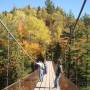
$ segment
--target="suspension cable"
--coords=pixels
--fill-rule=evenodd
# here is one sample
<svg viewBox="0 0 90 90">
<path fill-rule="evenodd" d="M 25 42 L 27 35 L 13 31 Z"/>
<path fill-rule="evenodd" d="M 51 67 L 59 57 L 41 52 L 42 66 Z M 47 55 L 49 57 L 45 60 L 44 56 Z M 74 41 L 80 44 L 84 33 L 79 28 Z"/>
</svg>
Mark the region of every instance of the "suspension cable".
<svg viewBox="0 0 90 90">
<path fill-rule="evenodd" d="M 4 27 L 5 29 L 9 34 L 16 42 L 19 46 L 29 58 L 29 59 L 33 59 L 32 60 L 34 59 L 30 57 L 30 56 L 26 51 L 17 40 L 9 30 L 6 26 L 2 21 L 0 18 L 0 22 Z"/>
<path fill-rule="evenodd" d="M 74 39 L 74 43 L 75 41 L 75 29 L 80 18 L 82 12 L 84 8 L 87 1 L 88 0 L 84 0 L 79 13 L 75 23 L 74 26 L 73 31 Z M 77 84 L 77 78 L 78 80 L 77 73 L 78 75 L 77 70 L 77 64 L 76 67 L 76 86 Z"/>
<path fill-rule="evenodd" d="M 79 13 L 75 23 L 73 27 L 73 32 L 74 40 L 75 42 L 75 29 L 80 18 L 82 12 L 84 8 L 87 1 L 88 0 L 84 0 Z"/>
<path fill-rule="evenodd" d="M 83 4 L 82 5 L 79 13 L 75 23 L 74 26 L 73 30 L 75 30 L 75 29 L 80 17 L 83 10 L 87 1 L 88 0 L 84 0 Z"/>
<path fill-rule="evenodd" d="M 19 57 L 21 55 L 20 50 L 20 49 L 17 45 L 18 49 L 17 47 L 18 52 L 18 74 L 17 72 L 18 76 L 18 89 L 21 89 L 21 70 L 22 66 L 20 64 L 21 57 Z"/>
<path fill-rule="evenodd" d="M 13 35 L 2 21 L 0 18 L 0 22 L 2 25 L 2 27 L 3 25 L 8 34 L 8 53 L 7 66 L 6 65 L 7 70 L 6 73 L 7 73 L 6 77 L 7 75 L 6 80 L 6 86 L 10 85 L 9 84 L 9 67 L 10 53 L 10 44 L 9 46 L 10 43 L 10 39 L 9 41 L 10 37 L 10 36 L 15 40 L 18 46 L 19 49 L 20 47 L 23 51 L 23 53 L 25 53 L 29 58 L 29 59 L 33 60 L 32 56 L 31 58 L 30 56 L 26 51 L 21 45 L 18 41 Z M 18 87 L 20 90 L 21 86 L 21 78 L 20 80 L 21 74 L 20 63 L 21 62 L 18 62 L 19 66 L 18 65 L 19 70 L 17 71 L 20 71 L 20 73 L 18 73 L 19 79 L 19 85 Z M 18 52 L 20 51 L 18 50 L 17 50 Z M 20 55 L 19 52 L 18 55 Z M 8 90 L 8 88 L 6 89 Z M 19 59 L 20 59 L 20 58 L 19 57 Z M 23 69 L 24 69 L 24 68 L 23 67 Z"/>
</svg>

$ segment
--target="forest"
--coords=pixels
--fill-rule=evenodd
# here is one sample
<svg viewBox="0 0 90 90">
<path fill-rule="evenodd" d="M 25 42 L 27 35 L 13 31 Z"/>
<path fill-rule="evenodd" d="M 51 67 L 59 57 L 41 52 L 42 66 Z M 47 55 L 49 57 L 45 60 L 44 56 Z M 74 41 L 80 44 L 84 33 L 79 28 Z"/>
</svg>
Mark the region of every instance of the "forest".
<svg viewBox="0 0 90 90">
<path fill-rule="evenodd" d="M 9 31 L 16 39 L 19 43 L 21 47 L 19 47 L 16 42 L 8 33 L 5 29 L 1 23 L 0 26 L 0 90 L 6 87 L 7 83 L 11 84 L 17 81 L 18 79 L 23 77 L 29 74 L 35 70 L 34 63 L 37 59 L 42 57 L 43 58 L 47 60 L 51 60 L 55 62 L 61 56 L 64 69 L 64 72 L 66 76 L 67 77 L 75 84 L 82 89 L 79 90 L 89 90 L 90 86 L 90 15 L 86 13 L 80 18 L 75 29 L 74 30 L 74 26 L 76 19 L 74 15 L 71 10 L 68 14 L 63 9 L 59 7 L 55 7 L 54 3 L 50 0 L 46 0 L 45 3 L 45 7 L 32 8 L 31 6 L 27 6 L 23 8 L 18 8 L 14 7 L 10 12 L 5 11 L 2 13 L 0 13 L 0 18 L 4 23 L 7 27 Z M 28 53 L 24 53 L 22 49 L 22 46 L 24 50 Z M 7 75 L 8 77 L 8 82 L 6 82 L 7 80 Z"/>
</svg>

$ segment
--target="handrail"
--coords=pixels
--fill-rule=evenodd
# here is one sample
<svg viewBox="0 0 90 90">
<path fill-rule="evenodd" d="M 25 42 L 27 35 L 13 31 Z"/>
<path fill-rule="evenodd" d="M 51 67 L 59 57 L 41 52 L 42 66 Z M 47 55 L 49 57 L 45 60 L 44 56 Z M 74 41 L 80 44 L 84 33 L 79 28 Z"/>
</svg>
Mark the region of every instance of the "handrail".
<svg viewBox="0 0 90 90">
<path fill-rule="evenodd" d="M 33 60 L 23 47 L 21 45 L 14 36 L 9 30 L 0 18 L 0 22 L 4 27 L 5 29 L 16 42 L 19 46 L 29 58 L 30 59 L 32 59 Z"/>
<path fill-rule="evenodd" d="M 11 86 L 12 88 L 15 84 L 19 83 L 19 81 L 23 82 L 24 80 L 29 78 L 30 77 L 34 74 L 35 76 L 35 73 L 39 70 L 35 70 L 35 71 L 30 74 L 29 74 L 21 79 L 22 80 L 18 80 L 14 83 L 10 85 L 3 89 L 1 90 L 6 90 L 10 88 Z"/>
</svg>

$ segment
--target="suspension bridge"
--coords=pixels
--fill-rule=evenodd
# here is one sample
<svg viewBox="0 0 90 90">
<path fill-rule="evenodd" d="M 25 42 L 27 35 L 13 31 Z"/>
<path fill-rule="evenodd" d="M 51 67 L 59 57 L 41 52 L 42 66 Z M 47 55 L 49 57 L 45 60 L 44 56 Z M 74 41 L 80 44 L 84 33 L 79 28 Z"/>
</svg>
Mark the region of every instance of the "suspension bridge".
<svg viewBox="0 0 90 90">
<path fill-rule="evenodd" d="M 32 59 L 31 57 L 25 50 L 19 42 L 14 36 L 8 29 L 2 21 L 0 19 L 0 21 L 4 28 L 2 29 L 5 29 L 7 36 L 6 36 L 8 43 L 7 48 L 8 52 L 7 50 L 7 56 L 5 60 L 6 60 L 6 78 L 5 76 L 6 81 L 3 83 L 5 83 L 5 87 L 7 87 L 1 90 L 78 90 L 78 88 L 72 83 L 62 75 L 60 82 L 60 86 L 59 84 L 57 88 L 54 88 L 54 84 L 55 74 L 54 70 L 53 63 L 52 61 L 48 61 L 47 59 L 47 71 L 48 71 L 46 75 L 44 77 L 43 82 L 39 82 L 39 72 L 37 69 L 36 71 L 31 73 L 30 75 L 25 76 L 24 77 L 22 72 L 24 71 L 24 61 L 25 57 L 26 57 L 31 60 Z M 17 61 L 17 66 L 18 68 L 16 69 L 18 77 L 17 82 L 13 83 L 9 83 L 11 82 L 10 79 L 11 78 L 9 72 L 10 72 L 9 70 L 10 66 L 9 65 L 11 61 L 11 52 L 12 54 L 11 50 L 12 50 L 11 48 L 13 47 L 13 43 L 11 45 L 11 42 L 16 42 L 14 43 L 14 47 L 16 47 L 16 51 L 18 52 L 15 53 L 17 58 L 16 57 Z M 21 56 L 24 56 L 25 54 L 26 56 L 21 58 Z M 22 61 L 22 62 L 20 61 L 21 59 Z"/>
<path fill-rule="evenodd" d="M 38 77 L 39 75 L 38 71 L 35 71 L 33 74 L 29 75 L 21 80 L 22 81 L 15 82 L 17 83 L 12 84 L 4 89 L 2 90 L 79 90 L 74 84 L 62 75 L 60 82 L 60 85 L 56 88 L 54 88 L 54 84 L 55 74 L 52 61 L 48 61 L 46 62 L 47 66 L 47 73 L 48 74 L 44 75 L 44 78 L 42 82 L 40 82 Z"/>
<path fill-rule="evenodd" d="M 6 77 L 6 88 L 2 89 L 3 90 L 79 90 L 72 82 L 63 75 L 62 74 L 60 81 L 60 85 L 56 88 L 52 88 L 54 87 L 54 83 L 55 75 L 54 69 L 52 61 L 48 61 L 46 62 L 47 64 L 47 71 L 48 71 L 46 75 L 45 74 L 44 78 L 42 82 L 39 81 L 39 71 L 37 70 L 32 73 L 31 74 L 26 76 L 23 78 L 20 77 L 22 73 L 18 73 L 18 78 L 17 82 L 14 83 L 10 85 L 9 82 L 9 66 L 11 50 L 11 49 L 9 48 L 13 46 L 9 43 L 13 42 L 17 42 L 14 44 L 18 47 L 16 48 L 17 52 L 17 59 L 20 59 L 20 55 L 21 55 L 25 54 L 28 58 L 29 59 L 31 60 L 32 59 L 30 55 L 29 55 L 18 41 L 14 36 L 8 29 L 2 21 L 0 20 L 1 25 L 3 26 L 5 31 L 7 31 L 6 33 L 6 37 L 8 41 L 8 46 L 7 44 L 8 52 L 8 53 L 6 61 L 7 65 L 6 63 L 6 71 L 7 69 L 6 75 L 7 79 Z M 22 72 L 23 72 L 24 68 L 24 63 L 22 62 L 21 64 L 18 60 L 17 64 L 18 62 L 18 67 L 17 71 Z M 80 16 L 85 4 L 86 0 L 85 0 L 83 4 L 80 12 L 75 24 L 74 28 L 75 30 L 75 28 Z"/>
<path fill-rule="evenodd" d="M 27 60 L 28 59 L 32 60 L 32 58 L 26 51 L 19 42 L 14 36 L 8 29 L 2 21 L 0 19 L 1 25 L 1 26 L 5 27 L 3 28 L 6 32 L 6 34 L 5 38 L 6 38 L 8 42 L 7 43 L 7 55 L 5 59 L 6 65 L 5 64 L 6 70 L 6 74 L 5 78 L 3 78 L 5 82 L 4 83 L 6 84 L 4 84 L 6 88 L 2 89 L 3 90 L 78 90 L 78 89 L 75 85 L 62 75 L 60 82 L 60 86 L 59 84 L 57 88 L 54 88 L 54 84 L 55 74 L 53 65 L 52 61 L 48 61 L 47 59 L 47 70 L 48 68 L 47 72 L 48 71 L 46 75 L 45 74 L 43 82 L 39 82 L 39 72 L 37 69 L 36 71 L 31 73 L 30 75 L 24 76 L 23 77 L 24 67 L 24 60 L 27 56 Z M 11 54 L 13 57 L 12 52 L 14 46 L 16 51 L 14 54 L 16 55 L 17 62 L 16 60 L 17 64 L 17 66 L 16 70 L 17 74 L 17 81 L 14 83 L 9 83 L 11 82 L 10 79 L 11 78 L 9 72 L 10 72 L 9 70 L 10 66 L 9 66 L 11 62 Z M 2 83 L 1 85 L 0 87 L 2 87 Z M 3 38 L 2 36 L 1 38 Z M 22 55 L 22 59 L 21 57 Z"/>
<path fill-rule="evenodd" d="M 54 87 L 54 83 L 55 75 L 54 69 L 52 61 L 48 61 L 47 59 L 47 66 L 48 70 L 46 71 L 48 71 L 46 75 L 45 74 L 43 82 L 39 82 L 38 79 L 39 81 L 39 76 L 38 72 L 40 71 L 37 70 L 29 75 L 28 75 L 23 78 L 20 77 L 22 73 L 19 72 L 23 72 L 24 68 L 24 64 L 23 60 L 22 63 L 19 61 L 17 61 L 18 65 L 18 70 L 17 68 L 18 74 L 18 81 L 10 85 L 9 82 L 9 77 L 8 79 L 9 75 L 9 68 L 10 56 L 11 52 L 10 54 L 11 50 L 10 52 L 12 45 L 9 43 L 14 42 L 16 42 L 14 46 L 18 46 L 16 48 L 17 51 L 16 56 L 17 54 L 17 59 L 20 59 L 21 54 L 23 57 L 23 54 L 27 56 L 26 57 L 31 60 L 32 59 L 31 57 L 25 50 L 14 36 L 8 29 L 0 19 L 0 21 L 4 27 L 4 28 L 7 32 L 7 37 L 6 35 L 8 42 L 8 46 L 7 44 L 8 51 L 6 62 L 7 62 L 6 67 L 7 72 L 6 73 L 6 78 L 7 76 L 6 81 L 6 88 L 2 89 L 5 90 L 79 90 L 74 84 L 63 75 L 62 76 L 60 81 L 60 85 L 56 88 L 52 88 Z"/>
</svg>

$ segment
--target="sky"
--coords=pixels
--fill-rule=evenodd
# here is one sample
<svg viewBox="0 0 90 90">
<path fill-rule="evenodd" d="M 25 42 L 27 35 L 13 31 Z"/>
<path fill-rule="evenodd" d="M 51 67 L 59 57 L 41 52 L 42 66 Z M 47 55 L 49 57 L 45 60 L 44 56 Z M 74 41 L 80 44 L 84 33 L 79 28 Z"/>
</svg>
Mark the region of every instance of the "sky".
<svg viewBox="0 0 90 90">
<path fill-rule="evenodd" d="M 28 5 L 30 5 L 32 7 L 39 7 L 37 6 L 45 7 L 45 2 L 44 4 L 45 0 L 0 0 L 0 13 L 2 13 L 4 11 L 9 11 L 13 9 L 13 7 L 20 8 L 22 8 Z M 84 0 L 52 0 L 56 7 L 57 6 L 58 6 L 64 9 L 64 11 L 68 13 L 68 12 L 72 11 L 74 13 L 75 17 L 77 17 L 81 7 Z M 90 0 L 87 0 L 87 2 L 84 9 L 82 13 L 82 16 L 84 13 L 88 13 L 90 16 Z"/>
</svg>

